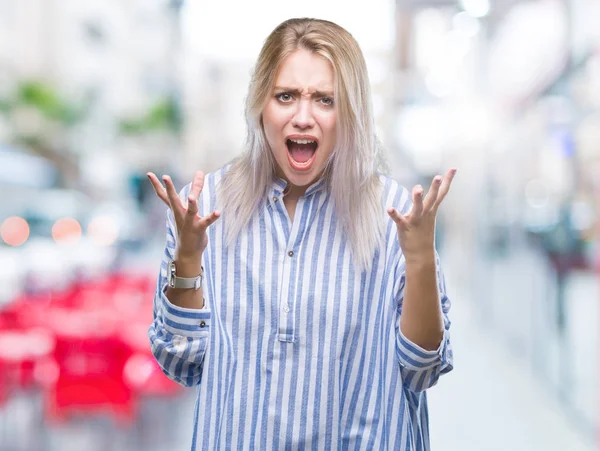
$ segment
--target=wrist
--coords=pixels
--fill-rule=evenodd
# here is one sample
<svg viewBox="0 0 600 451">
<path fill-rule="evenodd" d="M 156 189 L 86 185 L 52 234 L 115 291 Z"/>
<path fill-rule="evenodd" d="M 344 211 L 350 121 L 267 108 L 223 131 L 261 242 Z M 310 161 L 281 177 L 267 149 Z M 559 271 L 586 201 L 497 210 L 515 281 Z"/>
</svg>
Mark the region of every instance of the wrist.
<svg viewBox="0 0 600 451">
<path fill-rule="evenodd" d="M 434 266 L 435 268 L 436 262 L 436 258 L 435 249 L 430 251 L 420 252 L 414 254 L 404 255 L 407 268 L 408 267 L 413 267 L 420 268 Z"/>
<path fill-rule="evenodd" d="M 187 278 L 191 277 L 195 277 L 199 275 L 202 269 L 202 254 L 190 255 L 184 255 L 177 253 L 174 261 L 177 272 L 178 277 L 183 277 Z"/>
</svg>

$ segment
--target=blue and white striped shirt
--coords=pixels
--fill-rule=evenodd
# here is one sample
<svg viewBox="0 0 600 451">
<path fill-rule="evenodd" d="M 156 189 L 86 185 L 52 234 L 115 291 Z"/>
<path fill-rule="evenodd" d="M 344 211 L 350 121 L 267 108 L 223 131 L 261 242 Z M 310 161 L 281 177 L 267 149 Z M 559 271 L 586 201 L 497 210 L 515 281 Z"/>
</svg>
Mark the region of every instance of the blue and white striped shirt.
<svg viewBox="0 0 600 451">
<path fill-rule="evenodd" d="M 285 184 L 283 180 L 273 182 L 269 195 L 234 247 L 224 247 L 224 216 L 209 228 L 209 244 L 203 256 L 205 308 L 197 311 L 172 305 L 166 297 L 166 263 L 174 254 L 177 236 L 172 213 L 168 212 L 166 245 L 154 302 L 154 321 L 149 330 L 152 351 L 166 374 L 184 386 L 198 386 L 191 450 L 235 449 L 404 450 L 429 450 L 428 416 L 425 390 L 436 383 L 440 374 L 452 370 L 452 354 L 448 332 L 450 324 L 447 315 L 450 306 L 438 260 L 438 281 L 446 332 L 438 351 L 426 351 L 402 336 L 399 326 L 404 286 L 404 262 L 394 222 L 387 216 L 386 207 L 393 205 L 403 214 L 410 209 L 409 191 L 382 175 L 382 214 L 387 218 L 385 240 L 376 253 L 370 271 L 356 272 L 347 241 L 337 226 L 333 202 L 323 180 L 313 184 L 299 200 L 292 222 L 281 199 Z M 201 216 L 216 209 L 216 188 L 225 169 L 207 175 L 199 203 Z M 189 185 L 180 194 L 185 200 Z"/>
</svg>

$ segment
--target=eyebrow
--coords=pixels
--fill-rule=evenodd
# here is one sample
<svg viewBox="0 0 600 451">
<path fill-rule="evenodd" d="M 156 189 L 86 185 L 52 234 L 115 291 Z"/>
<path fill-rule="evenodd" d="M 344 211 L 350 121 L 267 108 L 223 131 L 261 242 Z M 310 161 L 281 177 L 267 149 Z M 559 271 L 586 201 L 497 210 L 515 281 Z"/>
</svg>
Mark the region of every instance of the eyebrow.
<svg viewBox="0 0 600 451">
<path fill-rule="evenodd" d="M 288 93 L 293 94 L 298 96 L 302 96 L 300 90 L 293 88 L 282 87 L 276 86 L 274 90 Z M 311 95 L 314 97 L 333 97 L 333 92 L 329 91 L 316 91 Z"/>
</svg>

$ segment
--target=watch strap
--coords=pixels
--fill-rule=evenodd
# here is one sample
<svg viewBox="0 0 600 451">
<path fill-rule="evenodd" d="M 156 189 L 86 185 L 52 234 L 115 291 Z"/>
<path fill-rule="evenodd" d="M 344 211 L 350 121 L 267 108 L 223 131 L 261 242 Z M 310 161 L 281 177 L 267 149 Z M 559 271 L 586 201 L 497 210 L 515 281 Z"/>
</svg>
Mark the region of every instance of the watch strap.
<svg viewBox="0 0 600 451">
<path fill-rule="evenodd" d="M 201 267 L 201 271 L 199 275 L 195 277 L 190 278 L 178 277 L 176 274 L 176 268 L 175 263 L 172 259 L 168 265 L 168 284 L 171 288 L 184 289 L 193 289 L 197 290 L 201 288 L 202 284 L 203 272 L 203 267 Z"/>
</svg>

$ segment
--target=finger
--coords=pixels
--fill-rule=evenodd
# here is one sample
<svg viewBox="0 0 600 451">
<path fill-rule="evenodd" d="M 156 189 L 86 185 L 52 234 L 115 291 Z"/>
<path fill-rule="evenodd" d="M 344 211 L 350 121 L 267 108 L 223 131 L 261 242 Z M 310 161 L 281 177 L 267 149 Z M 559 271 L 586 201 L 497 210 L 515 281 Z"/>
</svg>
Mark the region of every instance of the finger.
<svg viewBox="0 0 600 451">
<path fill-rule="evenodd" d="M 387 211 L 389 215 L 396 224 L 400 227 L 406 228 L 408 225 L 408 223 L 405 217 L 400 214 L 395 208 L 391 207 L 387 209 Z"/>
<path fill-rule="evenodd" d="M 199 211 L 198 202 L 198 197 L 192 195 L 188 195 L 186 216 L 193 218 L 197 215 Z"/>
<path fill-rule="evenodd" d="M 429 190 L 424 200 L 424 211 L 429 211 L 433 206 L 438 196 L 438 195 L 442 180 L 442 176 L 436 175 L 433 179 Z"/>
<path fill-rule="evenodd" d="M 194 176 L 188 197 L 188 201 L 193 198 L 194 200 L 198 199 L 203 188 L 204 182 L 204 173 L 201 171 L 197 171 Z"/>
<path fill-rule="evenodd" d="M 164 181 L 171 209 L 175 217 L 177 223 L 179 223 L 183 218 L 185 210 L 185 207 L 182 202 L 178 195 L 174 185 L 171 179 L 168 175 L 163 175 L 163 181 Z"/>
<path fill-rule="evenodd" d="M 446 196 L 450 189 L 451 184 L 457 171 L 457 168 L 451 168 L 446 174 L 442 182 L 437 198 L 434 203 L 433 208 L 437 210 L 437 209 Z"/>
<path fill-rule="evenodd" d="M 169 201 L 166 190 L 153 172 L 148 172 L 147 175 L 152 185 L 155 192 L 160 199 L 169 207 Z"/>
<path fill-rule="evenodd" d="M 190 190 L 188 196 L 187 215 L 191 217 L 195 217 L 198 213 L 199 209 L 198 205 L 198 201 L 204 182 L 204 175 L 201 171 L 197 171 L 192 182 Z"/>
<path fill-rule="evenodd" d="M 418 185 L 413 188 L 412 194 L 413 206 L 411 210 L 411 217 L 420 217 L 423 212 L 423 189 L 421 185 Z"/>
<path fill-rule="evenodd" d="M 210 214 L 206 216 L 205 216 L 201 219 L 200 224 L 202 227 L 207 228 L 217 220 L 220 216 L 220 212 L 219 212 L 215 210 Z"/>
</svg>

